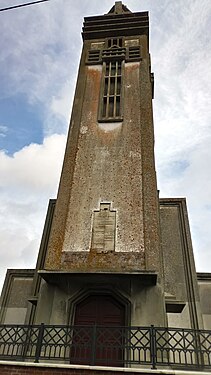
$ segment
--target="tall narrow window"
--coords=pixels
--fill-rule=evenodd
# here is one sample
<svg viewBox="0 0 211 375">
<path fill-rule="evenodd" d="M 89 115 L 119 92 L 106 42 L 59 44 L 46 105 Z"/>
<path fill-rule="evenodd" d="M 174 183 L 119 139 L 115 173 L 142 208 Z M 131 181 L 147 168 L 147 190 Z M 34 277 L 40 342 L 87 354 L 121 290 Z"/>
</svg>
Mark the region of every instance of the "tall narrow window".
<svg viewBox="0 0 211 375">
<path fill-rule="evenodd" d="M 99 115 L 98 120 L 102 122 L 107 122 L 122 121 L 122 98 L 123 74 L 122 74 L 124 62 L 126 57 L 126 49 L 123 44 L 123 38 L 115 38 L 107 39 L 105 44 L 106 48 L 102 50 L 102 54 L 103 68 L 101 86 L 101 95 L 99 105 Z"/>
<path fill-rule="evenodd" d="M 104 63 L 104 67 L 105 71 L 104 74 L 103 91 L 101 107 L 100 109 L 101 111 L 99 121 L 122 121 L 121 112 L 121 97 L 122 75 L 122 61 L 107 61 Z"/>
</svg>

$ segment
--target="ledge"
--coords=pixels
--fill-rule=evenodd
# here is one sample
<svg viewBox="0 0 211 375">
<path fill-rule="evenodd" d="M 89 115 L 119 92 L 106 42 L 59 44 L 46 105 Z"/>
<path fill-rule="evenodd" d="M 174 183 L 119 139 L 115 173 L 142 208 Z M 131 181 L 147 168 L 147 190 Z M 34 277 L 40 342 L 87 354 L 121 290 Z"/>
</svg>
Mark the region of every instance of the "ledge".
<svg viewBox="0 0 211 375">
<path fill-rule="evenodd" d="M 132 368 L 110 367 L 97 366 L 81 365 L 73 365 L 49 363 L 40 363 L 24 362 L 4 361 L 0 361 L 0 366 L 8 366 L 38 368 L 43 368 L 47 369 L 49 368 L 53 369 L 75 370 L 73 374 L 76 374 L 78 369 L 78 374 L 80 374 L 80 370 L 84 371 L 85 370 L 92 370 L 92 374 L 95 370 L 96 372 L 101 371 L 106 372 L 129 373 L 146 374 L 144 375 L 151 374 L 176 375 L 210 375 L 210 372 L 198 371 L 178 370 L 162 369 L 158 369 L 154 370 L 147 368 Z"/>
<path fill-rule="evenodd" d="M 211 273 L 203 272 L 197 272 L 197 280 L 200 281 L 206 281 L 211 282 Z"/>
<path fill-rule="evenodd" d="M 36 306 L 38 301 L 38 297 L 34 296 L 32 296 L 28 298 L 28 301 L 32 304 Z"/>
<path fill-rule="evenodd" d="M 186 304 L 185 302 L 179 301 L 166 300 L 165 302 L 166 308 L 166 312 L 169 313 L 181 313 L 183 310 Z"/>
<path fill-rule="evenodd" d="M 75 271 L 45 270 L 39 270 L 38 273 L 44 280 L 50 283 L 55 284 L 65 281 L 66 277 L 70 277 L 74 279 L 84 279 L 88 277 L 89 282 L 91 278 L 93 281 L 98 279 L 102 277 L 107 284 L 109 278 L 118 278 L 133 279 L 138 278 L 142 280 L 145 285 L 156 285 L 157 279 L 157 273 L 153 271 L 137 271 L 139 270 L 133 271 L 120 272 L 98 271 L 89 271 L 87 272 Z"/>
</svg>

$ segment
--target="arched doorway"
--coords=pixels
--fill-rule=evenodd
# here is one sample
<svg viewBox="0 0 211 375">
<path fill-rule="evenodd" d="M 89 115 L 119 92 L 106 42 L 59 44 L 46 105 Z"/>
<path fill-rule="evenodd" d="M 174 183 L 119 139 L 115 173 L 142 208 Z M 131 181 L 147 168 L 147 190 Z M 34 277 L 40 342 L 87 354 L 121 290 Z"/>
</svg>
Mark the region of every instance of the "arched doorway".
<svg viewBox="0 0 211 375">
<path fill-rule="evenodd" d="M 114 298 L 112 295 L 93 294 L 86 297 L 83 300 L 76 304 L 75 311 L 74 330 L 73 343 L 71 353 L 71 363 L 114 366 L 122 366 L 124 353 L 123 348 L 123 328 L 125 325 L 125 306 Z"/>
</svg>

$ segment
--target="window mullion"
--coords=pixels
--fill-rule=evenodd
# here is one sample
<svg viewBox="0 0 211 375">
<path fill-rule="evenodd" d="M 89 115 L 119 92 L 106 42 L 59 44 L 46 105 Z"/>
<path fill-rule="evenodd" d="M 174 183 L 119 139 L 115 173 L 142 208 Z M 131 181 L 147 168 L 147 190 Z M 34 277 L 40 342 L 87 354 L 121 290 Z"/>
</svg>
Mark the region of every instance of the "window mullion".
<svg viewBox="0 0 211 375">
<path fill-rule="evenodd" d="M 115 79 L 114 92 L 114 117 L 116 117 L 116 112 L 117 114 L 116 107 L 117 91 L 117 83 L 118 67 L 118 61 L 116 61 L 115 75 Z"/>
<path fill-rule="evenodd" d="M 109 62 L 108 77 L 108 85 L 107 94 L 106 109 L 106 116 L 108 119 L 109 115 L 109 105 L 110 95 L 110 91 L 111 81 L 110 83 L 111 77 L 111 62 Z"/>
</svg>

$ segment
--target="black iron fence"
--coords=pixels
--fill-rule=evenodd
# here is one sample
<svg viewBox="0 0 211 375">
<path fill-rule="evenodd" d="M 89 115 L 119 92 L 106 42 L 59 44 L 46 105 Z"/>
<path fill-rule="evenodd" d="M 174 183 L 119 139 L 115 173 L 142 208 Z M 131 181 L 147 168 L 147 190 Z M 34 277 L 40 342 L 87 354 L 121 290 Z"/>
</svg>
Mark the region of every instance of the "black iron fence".
<svg viewBox="0 0 211 375">
<path fill-rule="evenodd" d="M 64 363 L 114 366 L 149 365 L 153 368 L 157 366 L 167 366 L 191 368 L 211 368 L 211 331 L 173 328 L 145 327 L 123 327 L 87 326 L 53 326 L 41 324 L 42 325 L 0 325 L 0 360 L 15 360 L 19 361 L 30 360 L 35 362 L 44 361 L 60 361 Z"/>
</svg>

